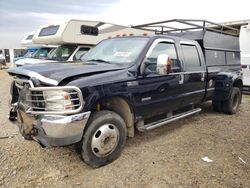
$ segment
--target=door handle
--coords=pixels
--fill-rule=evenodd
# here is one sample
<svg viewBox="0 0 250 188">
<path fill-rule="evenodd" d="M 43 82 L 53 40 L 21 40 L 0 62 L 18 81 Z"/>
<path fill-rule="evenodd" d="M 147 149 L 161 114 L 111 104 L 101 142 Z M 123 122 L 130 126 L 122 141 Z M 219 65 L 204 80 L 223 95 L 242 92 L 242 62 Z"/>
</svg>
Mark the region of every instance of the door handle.
<svg viewBox="0 0 250 188">
<path fill-rule="evenodd" d="M 202 82 L 205 81 L 205 72 L 202 72 L 201 75 L 201 80 Z"/>
<path fill-rule="evenodd" d="M 183 84 L 184 82 L 184 74 L 179 74 L 179 84 Z"/>
</svg>

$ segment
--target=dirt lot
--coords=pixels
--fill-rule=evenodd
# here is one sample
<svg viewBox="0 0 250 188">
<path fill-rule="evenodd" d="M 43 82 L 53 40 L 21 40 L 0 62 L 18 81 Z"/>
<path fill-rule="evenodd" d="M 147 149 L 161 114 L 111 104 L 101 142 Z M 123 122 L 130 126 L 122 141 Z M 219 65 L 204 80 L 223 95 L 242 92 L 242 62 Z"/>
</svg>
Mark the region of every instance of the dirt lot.
<svg viewBox="0 0 250 188">
<path fill-rule="evenodd" d="M 30 141 L 25 141 L 20 135 L 16 126 L 10 123 L 7 118 L 8 110 L 9 87 L 11 79 L 4 70 L 0 70 L 0 127 L 1 125 L 0 137 L 7 136 L 11 138 L 4 138 L 0 139 L 0 187 L 172 187 L 244 187 L 250 187 L 250 96 L 244 96 L 240 111 L 237 115 L 231 116 L 213 112 L 211 108 L 211 103 L 202 104 L 203 111 L 199 114 L 170 124 L 147 133 L 141 134 L 137 133 L 136 137 L 128 140 L 125 148 L 120 158 L 111 164 L 101 168 L 93 169 L 82 162 L 79 156 L 75 151 L 75 146 L 51 148 L 41 148 L 36 142 Z M 206 156 L 214 161 L 208 164 L 201 159 Z"/>
</svg>

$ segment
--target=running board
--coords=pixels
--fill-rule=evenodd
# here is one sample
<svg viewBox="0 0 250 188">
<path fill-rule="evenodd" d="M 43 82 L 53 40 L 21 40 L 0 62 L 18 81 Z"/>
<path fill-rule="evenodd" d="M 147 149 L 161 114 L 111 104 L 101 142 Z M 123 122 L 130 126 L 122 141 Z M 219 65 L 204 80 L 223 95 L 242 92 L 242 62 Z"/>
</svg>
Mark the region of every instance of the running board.
<svg viewBox="0 0 250 188">
<path fill-rule="evenodd" d="M 197 108 L 183 113 L 177 114 L 175 115 L 161 120 L 147 124 L 142 127 L 139 127 L 145 131 L 146 130 L 151 130 L 159 127 L 163 125 L 165 125 L 172 122 L 186 117 L 197 113 L 201 111 L 202 110 L 201 108 Z"/>
</svg>

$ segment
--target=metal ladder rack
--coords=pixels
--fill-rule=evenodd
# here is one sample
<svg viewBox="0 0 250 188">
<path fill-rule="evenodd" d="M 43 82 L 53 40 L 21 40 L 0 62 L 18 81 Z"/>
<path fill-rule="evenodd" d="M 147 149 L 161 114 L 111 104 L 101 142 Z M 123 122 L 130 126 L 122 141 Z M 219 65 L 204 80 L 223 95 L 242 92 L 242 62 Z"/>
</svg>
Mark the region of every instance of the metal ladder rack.
<svg viewBox="0 0 250 188">
<path fill-rule="evenodd" d="M 156 35 L 157 34 L 162 34 L 162 35 L 166 34 L 175 33 L 195 31 L 200 30 L 206 31 L 210 31 L 238 37 L 239 35 L 239 29 L 234 28 L 232 27 L 219 24 L 209 21 L 205 20 L 185 19 L 172 19 L 164 21 L 156 22 L 132 26 L 132 28 L 148 30 L 149 31 L 154 31 Z"/>
</svg>

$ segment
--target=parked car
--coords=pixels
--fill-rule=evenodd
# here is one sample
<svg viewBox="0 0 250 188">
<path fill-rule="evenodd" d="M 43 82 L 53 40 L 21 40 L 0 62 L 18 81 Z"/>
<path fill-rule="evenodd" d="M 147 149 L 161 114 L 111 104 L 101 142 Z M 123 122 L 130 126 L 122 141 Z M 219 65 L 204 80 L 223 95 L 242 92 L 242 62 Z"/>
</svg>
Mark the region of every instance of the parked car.
<svg viewBox="0 0 250 188">
<path fill-rule="evenodd" d="M 34 139 L 44 146 L 61 146 L 78 143 L 81 147 L 81 157 L 88 164 L 94 167 L 103 166 L 117 159 L 125 145 L 127 137 L 133 137 L 135 129 L 142 131 L 147 131 L 199 112 L 203 109 L 197 106 L 203 102 L 211 100 L 215 111 L 231 114 L 237 113 L 242 97 L 242 74 L 240 64 L 239 40 L 237 36 L 225 34 L 220 30 L 215 32 L 203 27 L 201 31 L 186 32 L 184 37 L 165 35 L 135 36 L 106 39 L 85 54 L 82 59 L 85 63 L 58 63 L 42 64 L 8 69 L 9 74 L 14 77 L 11 89 L 11 103 L 10 120 L 18 119 L 18 124 L 21 134 L 27 139 Z M 188 39 L 191 36 L 194 40 Z"/>
</svg>

